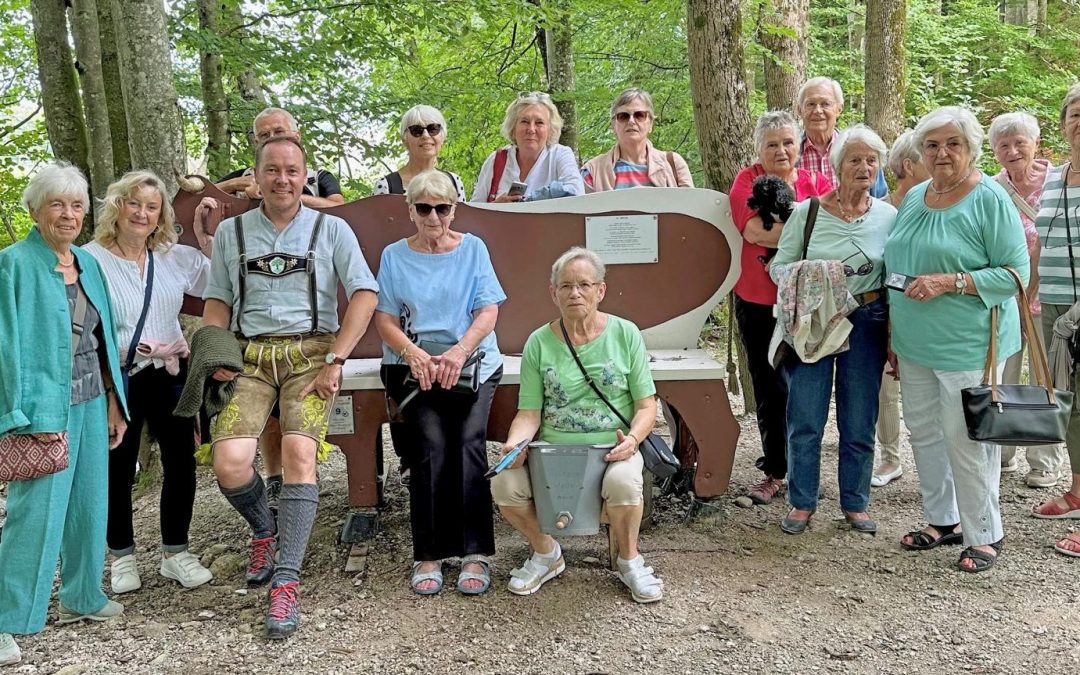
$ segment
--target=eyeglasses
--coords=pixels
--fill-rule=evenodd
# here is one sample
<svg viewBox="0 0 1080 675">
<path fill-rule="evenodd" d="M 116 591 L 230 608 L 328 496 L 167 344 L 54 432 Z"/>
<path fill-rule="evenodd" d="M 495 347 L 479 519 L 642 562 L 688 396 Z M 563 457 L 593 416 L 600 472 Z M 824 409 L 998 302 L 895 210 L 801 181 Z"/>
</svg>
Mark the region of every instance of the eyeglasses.
<svg viewBox="0 0 1080 675">
<path fill-rule="evenodd" d="M 413 206 L 418 215 L 426 217 L 434 210 L 438 216 L 444 217 L 449 215 L 453 208 L 453 204 L 443 203 L 435 205 L 424 203 L 415 203 Z"/>
<path fill-rule="evenodd" d="M 442 132 L 442 125 L 437 123 L 432 123 L 425 125 L 411 125 L 406 128 L 412 136 L 418 138 L 422 136 L 425 131 L 432 137 Z"/>
<path fill-rule="evenodd" d="M 600 285 L 598 282 L 583 282 L 579 283 L 568 283 L 558 284 L 557 291 L 562 294 L 571 294 L 575 288 L 583 294 L 587 294 Z"/>
<path fill-rule="evenodd" d="M 636 122 L 640 123 L 645 121 L 650 118 L 650 113 L 645 110 L 638 110 L 631 112 L 622 111 L 615 114 L 614 117 L 619 123 L 628 123 L 632 116 Z"/>
<path fill-rule="evenodd" d="M 1080 204 L 1070 205 L 1067 193 L 1068 188 L 1063 185 L 1054 216 L 1050 219 L 1046 233 L 1043 238 L 1043 248 L 1050 249 L 1080 246 Z M 1059 232 L 1054 233 L 1055 226 Z M 1076 232 L 1072 231 L 1075 226 Z"/>
</svg>

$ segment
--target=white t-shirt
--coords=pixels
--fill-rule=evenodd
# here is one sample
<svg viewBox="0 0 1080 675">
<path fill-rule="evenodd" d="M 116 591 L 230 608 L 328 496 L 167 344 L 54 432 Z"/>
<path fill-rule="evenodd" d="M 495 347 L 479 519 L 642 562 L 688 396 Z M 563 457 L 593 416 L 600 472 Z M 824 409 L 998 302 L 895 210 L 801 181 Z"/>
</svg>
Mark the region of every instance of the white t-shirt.
<svg viewBox="0 0 1080 675">
<path fill-rule="evenodd" d="M 529 198 L 533 193 L 555 181 L 561 182 L 564 190 L 573 195 L 584 195 L 584 185 L 575 156 L 569 147 L 558 144 L 549 144 L 543 150 L 524 181 L 528 185 L 524 197 Z M 490 154 L 482 166 L 472 197 L 471 202 L 486 202 L 491 186 L 496 151 Z M 507 161 L 495 195 L 500 195 L 506 193 L 514 181 L 520 180 L 520 169 L 517 159 L 515 145 L 505 146 L 508 151 Z"/>
</svg>

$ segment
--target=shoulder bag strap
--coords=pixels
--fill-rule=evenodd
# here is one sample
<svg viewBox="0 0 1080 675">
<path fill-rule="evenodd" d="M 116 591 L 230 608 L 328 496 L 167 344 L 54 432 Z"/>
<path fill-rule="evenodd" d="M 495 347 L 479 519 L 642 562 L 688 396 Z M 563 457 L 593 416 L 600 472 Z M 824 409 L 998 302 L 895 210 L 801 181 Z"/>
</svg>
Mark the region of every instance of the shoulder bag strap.
<svg viewBox="0 0 1080 675">
<path fill-rule="evenodd" d="M 561 318 L 559 321 L 561 331 L 567 346 L 581 372 L 589 385 L 598 396 L 629 430 L 631 425 L 629 420 L 624 417 L 621 412 L 617 410 L 607 397 L 602 392 L 588 373 L 581 361 L 572 343 L 568 333 Z"/>
<path fill-rule="evenodd" d="M 241 323 L 244 310 L 244 306 L 246 291 L 247 260 L 244 233 L 242 223 L 244 214 L 240 214 L 234 219 L 234 224 L 238 257 L 239 263 L 238 278 L 239 301 L 236 310 L 236 321 L 238 332 L 243 334 Z"/>
<path fill-rule="evenodd" d="M 318 333 L 319 326 L 318 305 L 318 294 L 316 268 L 317 268 L 315 252 L 320 231 L 325 218 L 325 213 L 320 212 L 315 222 L 312 232 L 307 253 L 307 269 L 309 281 L 309 286 L 310 308 L 312 316 L 312 324 L 311 333 Z"/>
<path fill-rule="evenodd" d="M 394 171 L 386 176 L 388 188 L 390 194 L 404 194 L 405 192 L 400 172 Z"/>
<path fill-rule="evenodd" d="M 811 197 L 806 222 L 804 226 L 802 255 L 801 259 L 805 260 L 807 256 L 810 240 L 816 224 L 816 220 L 820 204 L 818 197 Z"/>
<path fill-rule="evenodd" d="M 148 249 L 146 266 L 147 274 L 142 309 L 127 350 L 124 367 L 121 372 L 125 394 L 127 395 L 130 370 L 133 365 L 136 352 L 145 324 L 153 291 L 154 279 L 154 260 L 153 251 Z"/>
<path fill-rule="evenodd" d="M 76 302 L 71 318 L 72 322 L 71 329 L 71 355 L 73 364 L 78 345 L 85 328 L 86 317 L 88 310 L 88 299 L 85 293 L 81 287 L 77 285 Z"/>
<path fill-rule="evenodd" d="M 509 150 L 505 147 L 496 151 L 496 155 L 494 161 L 492 179 L 487 200 L 489 202 L 493 202 L 497 196 L 498 187 L 505 169 L 508 159 Z"/>
<path fill-rule="evenodd" d="M 1020 196 L 1018 192 L 1015 188 L 1006 178 L 998 176 L 994 179 L 1004 188 L 1018 210 L 1026 215 L 1030 220 L 1034 221 L 1038 215 L 1038 211 Z"/>
<path fill-rule="evenodd" d="M 669 150 L 670 151 L 666 151 L 665 155 L 667 162 L 670 167 L 672 172 L 673 178 L 675 182 L 674 186 L 677 187 L 678 185 L 678 174 L 674 160 L 674 152 Z"/>
</svg>

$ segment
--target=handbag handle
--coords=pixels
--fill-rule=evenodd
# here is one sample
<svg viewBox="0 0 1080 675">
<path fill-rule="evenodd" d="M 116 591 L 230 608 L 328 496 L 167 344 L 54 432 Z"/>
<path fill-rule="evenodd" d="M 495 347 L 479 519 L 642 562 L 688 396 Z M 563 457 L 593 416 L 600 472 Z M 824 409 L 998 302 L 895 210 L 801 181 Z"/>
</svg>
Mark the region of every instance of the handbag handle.
<svg viewBox="0 0 1080 675">
<path fill-rule="evenodd" d="M 1013 278 L 1018 290 L 1022 334 L 1026 337 L 1029 347 L 1029 357 L 1036 384 L 1045 388 L 1047 392 L 1048 403 L 1052 405 L 1056 404 L 1047 354 L 1039 335 L 1034 329 L 1034 324 L 1026 289 L 1020 276 L 1016 270 L 1010 267 L 1004 267 Z M 999 306 L 994 306 L 991 310 L 990 336 L 982 381 L 984 385 L 990 384 L 991 392 L 991 401 L 995 404 L 999 402 L 996 362 L 997 358 L 997 328 L 999 313 Z"/>
</svg>

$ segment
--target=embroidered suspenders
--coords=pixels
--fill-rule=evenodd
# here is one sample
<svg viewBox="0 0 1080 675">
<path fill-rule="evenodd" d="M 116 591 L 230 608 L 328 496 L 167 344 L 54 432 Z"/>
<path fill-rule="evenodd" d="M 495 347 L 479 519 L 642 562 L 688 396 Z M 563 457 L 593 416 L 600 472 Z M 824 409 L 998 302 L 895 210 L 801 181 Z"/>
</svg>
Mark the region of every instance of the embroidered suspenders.
<svg viewBox="0 0 1080 675">
<path fill-rule="evenodd" d="M 319 213 L 313 227 L 306 256 L 297 256 L 285 253 L 272 253 L 255 258 L 247 258 L 242 220 L 247 213 L 237 217 L 234 222 L 239 260 L 239 300 L 237 312 L 237 326 L 240 333 L 246 335 L 241 324 L 243 316 L 246 291 L 246 278 L 248 274 L 261 274 L 273 277 L 282 277 L 295 272 L 306 272 L 308 277 L 310 310 L 312 319 L 311 324 L 311 333 L 319 333 L 317 270 L 315 251 L 320 231 L 325 218 L 325 213 Z"/>
</svg>

